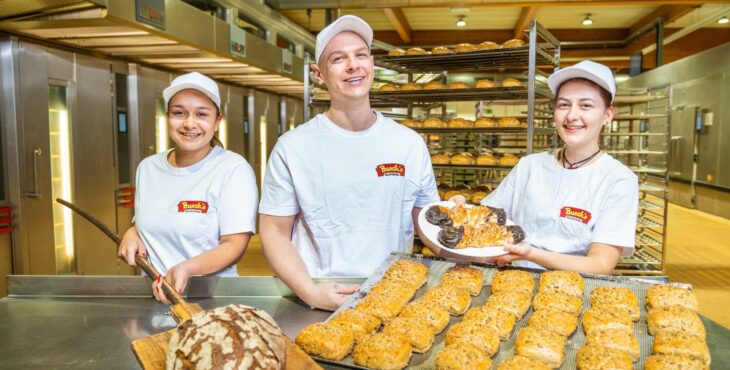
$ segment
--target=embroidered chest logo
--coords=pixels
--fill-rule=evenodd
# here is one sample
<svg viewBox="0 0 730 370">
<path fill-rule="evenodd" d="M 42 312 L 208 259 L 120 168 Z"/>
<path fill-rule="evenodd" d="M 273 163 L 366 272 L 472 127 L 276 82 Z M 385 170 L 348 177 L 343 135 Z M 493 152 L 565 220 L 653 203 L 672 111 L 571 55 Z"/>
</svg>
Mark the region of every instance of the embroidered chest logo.
<svg viewBox="0 0 730 370">
<path fill-rule="evenodd" d="M 376 172 L 378 177 L 389 176 L 405 176 L 405 166 L 401 164 L 395 163 L 388 163 L 384 164 L 376 165 Z"/>
<path fill-rule="evenodd" d="M 560 212 L 560 217 L 570 219 L 581 222 L 587 225 L 590 220 L 592 216 L 591 213 L 585 210 L 573 207 L 563 207 Z"/>
<path fill-rule="evenodd" d="M 180 213 L 189 212 L 200 213 L 207 214 L 209 206 L 207 202 L 203 201 L 195 201 L 190 200 L 186 201 L 182 201 L 178 203 L 178 212 Z"/>
</svg>

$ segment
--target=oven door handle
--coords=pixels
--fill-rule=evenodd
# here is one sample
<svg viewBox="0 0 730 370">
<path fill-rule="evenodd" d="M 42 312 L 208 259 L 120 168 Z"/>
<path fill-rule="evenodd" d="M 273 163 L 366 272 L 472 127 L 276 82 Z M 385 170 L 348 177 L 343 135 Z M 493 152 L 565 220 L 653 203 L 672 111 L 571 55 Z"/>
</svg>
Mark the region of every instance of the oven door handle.
<svg viewBox="0 0 730 370">
<path fill-rule="evenodd" d="M 41 196 L 38 185 L 38 158 L 43 154 L 40 148 L 36 147 L 33 151 L 32 159 L 33 171 L 33 190 L 25 193 L 25 196 L 29 198 L 40 198 Z"/>
</svg>

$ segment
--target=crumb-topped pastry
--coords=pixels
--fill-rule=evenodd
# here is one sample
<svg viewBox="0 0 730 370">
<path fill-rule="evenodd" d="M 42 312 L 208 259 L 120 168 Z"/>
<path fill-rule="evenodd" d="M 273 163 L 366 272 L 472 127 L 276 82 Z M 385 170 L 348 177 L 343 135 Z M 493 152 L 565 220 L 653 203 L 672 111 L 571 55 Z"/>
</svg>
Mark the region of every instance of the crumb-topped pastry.
<svg viewBox="0 0 730 370">
<path fill-rule="evenodd" d="M 444 153 L 437 153 L 431 155 L 431 160 L 432 164 L 449 164 L 451 155 Z"/>
<path fill-rule="evenodd" d="M 479 205 L 483 199 L 489 195 L 489 192 L 483 191 L 477 191 L 473 193 L 472 193 L 469 198 L 468 198 L 471 203 Z M 477 158 L 477 164 L 479 164 L 479 158 Z"/>
<path fill-rule="evenodd" d="M 597 346 L 586 346 L 579 349 L 577 355 L 577 366 L 578 370 L 632 370 L 633 366 L 631 358 L 627 353 L 618 350 Z"/>
<path fill-rule="evenodd" d="M 500 48 L 500 45 L 494 42 L 490 41 L 484 41 L 478 45 L 478 49 L 481 50 L 487 50 L 496 49 Z"/>
<path fill-rule="evenodd" d="M 458 81 L 457 82 L 453 82 L 448 85 L 448 88 L 451 89 L 466 89 L 470 88 L 470 85 L 464 82 Z"/>
<path fill-rule="evenodd" d="M 702 338 L 706 338 L 706 330 L 698 315 L 694 311 L 678 306 L 669 306 L 669 307 L 653 309 L 648 312 L 647 324 L 649 333 L 655 335 L 662 332 L 679 333 L 687 334 L 697 336 Z"/>
<path fill-rule="evenodd" d="M 320 322 L 307 325 L 296 337 L 295 342 L 308 354 L 336 361 L 339 361 L 348 355 L 353 348 L 354 340 L 354 336 L 352 332 L 340 326 Z"/>
<path fill-rule="evenodd" d="M 518 163 L 519 159 L 518 157 L 511 153 L 505 153 L 505 154 L 501 156 L 498 160 L 499 165 L 502 166 L 514 166 Z"/>
<path fill-rule="evenodd" d="M 491 369 L 492 365 L 492 360 L 486 355 L 476 346 L 472 344 L 462 343 L 457 343 L 446 346 L 436 357 L 435 364 L 437 370 L 484 370 Z"/>
<path fill-rule="evenodd" d="M 407 282 L 417 289 L 426 283 L 429 271 L 428 267 L 423 264 L 407 259 L 399 259 L 399 260 L 390 265 L 384 274 L 384 279 L 398 280 Z"/>
<path fill-rule="evenodd" d="M 548 365 L 540 361 L 534 360 L 534 359 L 522 356 L 514 356 L 503 361 L 498 365 L 497 370 L 549 370 L 550 368 Z"/>
<path fill-rule="evenodd" d="M 443 285 L 439 285 L 426 292 L 422 300 L 427 303 L 440 305 L 448 311 L 451 315 L 458 316 L 464 314 L 469 307 L 471 302 L 471 298 L 469 292 L 465 289 L 453 286 Z"/>
<path fill-rule="evenodd" d="M 450 163 L 452 164 L 463 165 L 473 165 L 474 163 L 474 158 L 472 154 L 470 153 L 464 152 L 457 154 L 453 155 L 450 159 Z"/>
<path fill-rule="evenodd" d="M 545 330 L 528 326 L 519 331 L 515 344 L 515 354 L 531 358 L 535 360 L 543 362 L 552 368 L 559 368 L 563 362 L 564 354 L 565 337 Z"/>
<path fill-rule="evenodd" d="M 472 344 L 478 347 L 486 354 L 491 357 L 498 351 L 500 340 L 498 334 L 494 329 L 469 322 L 460 322 L 450 327 L 446 334 L 445 343 L 447 346 L 452 344 L 461 343 Z"/>
<path fill-rule="evenodd" d="M 374 316 L 364 312 L 352 309 L 348 309 L 342 311 L 328 321 L 330 323 L 345 322 L 349 322 L 360 326 L 368 333 L 375 331 L 376 329 L 380 327 L 381 323 L 380 319 Z"/>
<path fill-rule="evenodd" d="M 389 321 L 398 315 L 405 305 L 402 299 L 395 298 L 387 296 L 377 297 L 367 296 L 359 302 L 358 302 L 354 309 L 364 312 L 374 316 L 381 320 L 384 323 Z"/>
<path fill-rule="evenodd" d="M 575 272 L 565 271 L 549 271 L 541 273 L 539 284 L 539 291 L 560 292 L 582 298 L 585 284 L 583 277 L 579 274 Z"/>
<path fill-rule="evenodd" d="M 408 341 L 404 336 L 395 334 L 389 334 L 380 332 L 371 334 L 355 346 L 352 357 L 355 364 L 374 369 L 386 369 L 390 370 L 401 369 L 407 366 L 411 356 L 411 346 Z"/>
<path fill-rule="evenodd" d="M 498 122 L 498 126 L 500 127 L 511 128 L 515 128 L 520 127 L 520 122 L 517 118 L 513 117 L 501 117 Z"/>
<path fill-rule="evenodd" d="M 586 346 L 596 346 L 613 349 L 625 352 L 631 357 L 632 361 L 636 361 L 639 359 L 640 351 L 639 343 L 637 337 L 632 334 L 634 333 L 619 329 L 608 329 L 610 330 L 598 331 L 592 331 L 587 334 L 586 339 Z"/>
<path fill-rule="evenodd" d="M 518 270 L 501 270 L 494 274 L 491 284 L 492 288 L 492 293 L 496 293 L 502 291 L 519 291 L 532 295 L 535 283 L 529 272 Z"/>
<path fill-rule="evenodd" d="M 619 310 L 606 310 L 591 308 L 582 313 L 582 324 L 585 332 L 587 333 L 594 330 L 604 330 L 615 329 L 624 330 L 630 333 L 633 329 L 632 321 L 627 312 Z"/>
<path fill-rule="evenodd" d="M 646 358 L 644 370 L 709 370 L 709 366 L 700 360 L 689 357 L 677 355 L 669 355 L 655 354 Z"/>
<path fill-rule="evenodd" d="M 534 312 L 530 317 L 528 325 L 534 327 L 542 328 L 548 330 L 566 337 L 570 336 L 576 329 L 578 324 L 578 319 L 577 315 L 573 315 L 562 311 L 551 309 L 542 309 Z"/>
<path fill-rule="evenodd" d="M 539 291 L 535 296 L 533 302 L 533 307 L 535 310 L 550 309 L 558 310 L 575 316 L 579 315 L 582 309 L 582 300 L 578 297 L 563 293 L 557 292 L 551 292 Z"/>
<path fill-rule="evenodd" d="M 517 291 L 501 291 L 491 295 L 486 302 L 486 306 L 496 308 L 510 313 L 515 316 L 516 320 L 520 320 L 525 314 L 529 308 L 532 299 L 531 294 Z"/>
<path fill-rule="evenodd" d="M 493 307 L 479 306 L 480 307 L 475 307 L 467 311 L 462 322 L 474 324 L 491 328 L 496 330 L 501 340 L 508 340 L 516 323 L 516 319 L 514 315 L 510 313 Z"/>
<path fill-rule="evenodd" d="M 709 367 L 711 360 L 709 349 L 704 339 L 691 335 L 676 333 L 658 333 L 654 339 L 653 350 L 654 354 L 671 355 L 678 355 L 693 358 L 701 361 Z"/>
<path fill-rule="evenodd" d="M 493 166 L 498 164 L 498 160 L 493 154 L 489 153 L 485 153 L 480 155 L 476 158 L 476 164 L 479 165 L 489 165 Z"/>
<path fill-rule="evenodd" d="M 501 86 L 504 87 L 518 87 L 523 86 L 521 82 L 519 80 L 512 78 L 507 78 L 503 80 L 502 79 Z"/>
<path fill-rule="evenodd" d="M 421 121 L 412 119 L 404 119 L 400 121 L 401 124 L 407 127 L 413 128 L 417 128 L 421 126 Z"/>
<path fill-rule="evenodd" d="M 475 86 L 477 88 L 491 88 L 495 87 L 495 84 L 493 80 L 487 79 L 481 79 L 476 81 Z"/>
<path fill-rule="evenodd" d="M 638 299 L 631 289 L 623 287 L 602 286 L 594 289 L 590 295 L 592 307 L 597 309 L 626 311 L 629 315 L 632 321 L 638 321 L 640 316 L 640 312 L 638 303 Z"/>
<path fill-rule="evenodd" d="M 424 128 L 439 128 L 446 127 L 446 122 L 438 118 L 434 117 L 429 117 L 424 120 L 422 124 Z"/>
<path fill-rule="evenodd" d="M 392 91 L 398 91 L 399 89 L 400 88 L 396 85 L 392 84 L 383 84 L 379 89 L 379 91 L 383 92 L 383 91 L 387 92 Z"/>
<path fill-rule="evenodd" d="M 525 41 L 521 39 L 511 39 L 509 40 L 504 42 L 501 46 L 503 48 L 519 47 L 527 45 Z"/>
<path fill-rule="evenodd" d="M 699 306 L 697 298 L 693 291 L 680 287 L 668 285 L 656 285 L 649 288 L 646 295 L 647 308 L 648 310 L 670 306 L 680 306 L 696 312 Z"/>
<path fill-rule="evenodd" d="M 473 121 L 467 120 L 463 118 L 456 118 L 452 119 L 447 122 L 447 127 L 454 128 L 464 128 L 473 127 Z"/>
<path fill-rule="evenodd" d="M 401 56 L 406 54 L 406 51 L 402 49 L 398 48 L 387 51 L 389 52 L 388 53 L 388 56 Z"/>
<path fill-rule="evenodd" d="M 421 300 L 407 304 L 398 317 L 414 318 L 425 322 L 430 325 L 436 335 L 439 333 L 448 325 L 451 317 L 448 311 L 440 305 L 429 304 Z"/>
<path fill-rule="evenodd" d="M 427 54 L 426 50 L 422 49 L 424 48 L 417 47 L 413 47 L 415 48 L 410 48 L 406 50 L 405 55 L 423 55 Z"/>
<path fill-rule="evenodd" d="M 434 54 L 449 54 L 453 53 L 453 51 L 447 47 L 442 46 L 438 46 L 433 48 L 432 47 L 431 53 Z"/>
<path fill-rule="evenodd" d="M 443 84 L 437 81 L 432 81 L 423 85 L 423 89 L 426 90 L 433 90 L 446 89 L 446 86 Z"/>
<path fill-rule="evenodd" d="M 456 52 L 468 52 L 477 50 L 477 47 L 472 44 L 468 43 L 459 43 L 461 44 L 457 44 L 455 47 Z"/>
<path fill-rule="evenodd" d="M 481 292 L 484 282 L 483 272 L 476 268 L 470 266 L 460 265 L 456 265 L 447 270 L 442 279 L 441 284 L 460 287 L 465 289 L 473 296 L 477 296 Z"/>
<path fill-rule="evenodd" d="M 434 332 L 432 327 L 425 321 L 416 318 L 396 317 L 385 325 L 382 331 L 383 333 L 394 334 L 400 334 L 407 338 L 414 352 L 423 353 L 429 350 L 433 344 L 434 340 Z"/>
<path fill-rule="evenodd" d="M 422 90 L 422 85 L 415 83 L 407 83 L 405 84 L 400 86 L 400 91 L 413 91 Z"/>
<path fill-rule="evenodd" d="M 414 283 L 404 280 L 399 280 L 392 278 L 384 277 L 370 288 L 367 293 L 367 297 L 374 298 L 386 297 L 389 299 L 393 299 L 401 301 L 404 306 L 414 296 L 417 289 L 413 284 Z"/>
</svg>

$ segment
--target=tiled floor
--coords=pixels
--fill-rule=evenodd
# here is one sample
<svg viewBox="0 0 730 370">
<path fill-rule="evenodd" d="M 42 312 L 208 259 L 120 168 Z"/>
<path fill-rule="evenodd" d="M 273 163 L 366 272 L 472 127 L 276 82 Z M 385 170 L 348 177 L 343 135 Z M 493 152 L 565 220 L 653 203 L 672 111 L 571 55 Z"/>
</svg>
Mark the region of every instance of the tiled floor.
<svg viewBox="0 0 730 370">
<path fill-rule="evenodd" d="M 674 205 L 670 205 L 668 218 L 666 272 L 671 281 L 688 283 L 692 284 L 700 301 L 700 311 L 704 315 L 726 327 L 730 327 L 730 261 L 730 220 Z M 255 236 L 250 243 L 247 251 L 238 265 L 238 272 L 242 275 L 273 275 L 264 257 L 259 237 Z"/>
</svg>

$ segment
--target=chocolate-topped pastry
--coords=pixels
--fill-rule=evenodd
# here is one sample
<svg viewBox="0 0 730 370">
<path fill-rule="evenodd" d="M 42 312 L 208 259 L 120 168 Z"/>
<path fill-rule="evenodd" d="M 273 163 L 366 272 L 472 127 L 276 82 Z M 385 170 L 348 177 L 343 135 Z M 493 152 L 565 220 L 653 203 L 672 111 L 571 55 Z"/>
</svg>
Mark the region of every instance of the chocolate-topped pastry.
<svg viewBox="0 0 730 370">
<path fill-rule="evenodd" d="M 491 213 L 487 218 L 487 222 L 497 223 L 498 225 L 503 226 L 506 224 L 507 217 L 505 212 L 504 209 L 493 207 L 486 206 L 492 211 Z"/>
<path fill-rule="evenodd" d="M 525 240 L 525 233 L 523 229 L 519 226 L 517 225 L 510 225 L 512 226 L 507 226 L 508 232 L 511 234 L 512 238 L 512 243 L 510 244 L 516 244 L 520 243 Z"/>
<path fill-rule="evenodd" d="M 438 240 L 443 244 L 448 247 L 453 248 L 462 240 L 464 233 L 464 227 L 462 226 L 457 227 L 449 226 L 444 226 L 441 230 L 438 235 Z"/>
<path fill-rule="evenodd" d="M 434 225 L 443 225 L 449 219 L 447 211 L 442 206 L 434 205 L 429 208 L 425 216 L 428 222 Z"/>
</svg>

